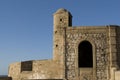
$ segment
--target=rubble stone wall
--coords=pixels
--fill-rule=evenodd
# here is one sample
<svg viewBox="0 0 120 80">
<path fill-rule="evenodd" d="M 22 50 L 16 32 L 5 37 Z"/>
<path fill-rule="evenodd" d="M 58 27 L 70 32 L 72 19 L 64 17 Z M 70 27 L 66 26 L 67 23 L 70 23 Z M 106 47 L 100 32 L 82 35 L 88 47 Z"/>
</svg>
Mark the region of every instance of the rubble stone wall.
<svg viewBox="0 0 120 80">
<path fill-rule="evenodd" d="M 68 28 L 67 32 L 66 33 L 66 48 L 67 46 L 66 51 L 67 49 L 66 58 L 66 69 L 67 77 L 69 80 L 73 79 L 71 80 L 77 80 L 79 79 L 75 76 L 79 76 L 81 80 L 82 79 L 86 78 L 90 80 L 107 80 L 108 74 L 108 69 L 109 63 L 108 56 L 109 58 L 108 50 L 109 52 L 108 47 L 108 43 L 107 39 L 108 35 L 108 28 L 106 27 L 102 27 L 103 26 L 99 27 L 73 27 Z M 78 44 L 79 46 L 80 42 L 85 41 L 85 40 L 90 42 L 92 44 L 93 48 L 93 72 L 92 74 L 91 72 L 91 76 L 90 73 L 87 74 L 87 72 L 81 75 L 79 75 L 81 71 L 79 73 L 78 71 L 79 67 L 78 69 Z M 84 75 L 90 75 L 90 76 L 82 76 Z M 92 77 L 93 76 L 95 77 Z"/>
<path fill-rule="evenodd" d="M 23 71 L 19 70 L 21 69 L 21 63 L 15 63 L 11 65 L 10 64 L 9 71 L 9 76 L 13 76 L 12 77 L 13 80 L 17 80 L 32 79 L 62 79 L 63 77 L 62 72 L 63 74 L 62 70 L 63 71 L 62 67 L 58 66 L 60 65 L 56 63 L 58 62 L 54 62 L 53 60 L 39 60 L 37 61 L 33 61 L 33 65 L 32 69 L 33 67 L 32 71 Z"/>
</svg>

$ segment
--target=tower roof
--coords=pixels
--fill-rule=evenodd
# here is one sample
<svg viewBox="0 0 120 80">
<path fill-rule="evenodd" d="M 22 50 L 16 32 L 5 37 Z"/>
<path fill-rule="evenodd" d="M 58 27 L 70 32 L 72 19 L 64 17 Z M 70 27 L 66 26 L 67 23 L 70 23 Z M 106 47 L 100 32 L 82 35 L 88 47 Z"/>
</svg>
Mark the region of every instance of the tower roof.
<svg viewBox="0 0 120 80">
<path fill-rule="evenodd" d="M 65 10 L 67 9 L 61 8 L 57 10 L 56 13 L 67 12 L 69 11 Z"/>
<path fill-rule="evenodd" d="M 66 9 L 62 8 L 58 9 L 54 14 L 55 14 L 59 13 L 57 14 L 62 13 L 67 13 L 71 15 L 69 16 L 72 16 L 70 12 Z"/>
</svg>

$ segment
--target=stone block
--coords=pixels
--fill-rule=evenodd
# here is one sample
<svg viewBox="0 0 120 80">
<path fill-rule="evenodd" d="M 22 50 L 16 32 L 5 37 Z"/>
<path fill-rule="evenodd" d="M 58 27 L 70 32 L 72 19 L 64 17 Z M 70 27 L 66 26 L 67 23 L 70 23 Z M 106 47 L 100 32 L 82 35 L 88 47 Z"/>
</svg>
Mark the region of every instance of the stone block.
<svg viewBox="0 0 120 80">
<path fill-rule="evenodd" d="M 120 71 L 115 71 L 115 80 L 120 80 Z"/>
</svg>

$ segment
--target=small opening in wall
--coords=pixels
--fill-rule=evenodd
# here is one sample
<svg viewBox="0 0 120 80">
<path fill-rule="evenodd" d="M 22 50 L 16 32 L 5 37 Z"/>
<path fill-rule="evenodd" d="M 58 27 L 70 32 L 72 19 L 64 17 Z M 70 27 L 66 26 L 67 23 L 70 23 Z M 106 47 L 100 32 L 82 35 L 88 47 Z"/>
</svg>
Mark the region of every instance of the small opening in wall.
<svg viewBox="0 0 120 80">
<path fill-rule="evenodd" d="M 32 71 L 33 66 L 32 65 L 32 61 L 23 61 L 25 62 L 21 62 L 21 72 L 24 71 Z"/>
<path fill-rule="evenodd" d="M 55 35 L 57 32 L 58 31 L 55 31 Z"/>
<path fill-rule="evenodd" d="M 60 19 L 61 22 L 63 19 Z"/>
<path fill-rule="evenodd" d="M 58 45 L 55 46 L 58 47 Z"/>
</svg>

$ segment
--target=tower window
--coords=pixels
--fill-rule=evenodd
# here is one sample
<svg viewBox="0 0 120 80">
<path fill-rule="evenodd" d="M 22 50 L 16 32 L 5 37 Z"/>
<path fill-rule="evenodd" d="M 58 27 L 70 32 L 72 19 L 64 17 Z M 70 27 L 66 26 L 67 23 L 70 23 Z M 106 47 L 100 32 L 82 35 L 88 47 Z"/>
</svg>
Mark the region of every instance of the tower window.
<svg viewBox="0 0 120 80">
<path fill-rule="evenodd" d="M 63 19 L 60 19 L 60 21 L 63 21 Z"/>
<path fill-rule="evenodd" d="M 58 45 L 55 46 L 58 47 Z"/>
<path fill-rule="evenodd" d="M 92 47 L 91 43 L 87 41 L 84 41 L 80 43 L 78 47 L 78 64 L 79 68 L 89 67 L 93 67 L 93 56 Z"/>
</svg>

